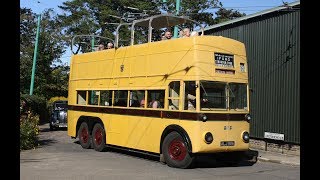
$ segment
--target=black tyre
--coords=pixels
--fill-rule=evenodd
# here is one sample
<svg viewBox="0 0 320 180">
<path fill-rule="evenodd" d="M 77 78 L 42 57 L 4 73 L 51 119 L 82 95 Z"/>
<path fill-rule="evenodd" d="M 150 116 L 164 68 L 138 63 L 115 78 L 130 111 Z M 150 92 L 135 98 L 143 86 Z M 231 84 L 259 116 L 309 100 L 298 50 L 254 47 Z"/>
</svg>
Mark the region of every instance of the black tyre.
<svg viewBox="0 0 320 180">
<path fill-rule="evenodd" d="M 55 130 L 54 129 L 54 127 L 50 124 L 52 123 L 49 124 L 50 130 L 51 131 Z"/>
<path fill-rule="evenodd" d="M 94 126 L 92 133 L 92 143 L 93 147 L 95 150 L 100 152 L 104 150 L 106 146 L 105 147 L 106 142 L 106 138 L 105 131 L 103 127 L 100 123 L 96 123 Z"/>
<path fill-rule="evenodd" d="M 162 151 L 164 158 L 164 159 L 168 166 L 178 168 L 190 168 L 193 166 L 194 158 L 188 151 L 188 149 L 187 145 L 185 141 L 179 133 L 175 132 L 170 132 L 165 138 L 162 145 Z"/>
<path fill-rule="evenodd" d="M 86 149 L 90 148 L 91 143 L 91 139 L 88 126 L 86 122 L 82 122 L 78 131 L 79 141 L 82 147 L 82 148 Z"/>
</svg>

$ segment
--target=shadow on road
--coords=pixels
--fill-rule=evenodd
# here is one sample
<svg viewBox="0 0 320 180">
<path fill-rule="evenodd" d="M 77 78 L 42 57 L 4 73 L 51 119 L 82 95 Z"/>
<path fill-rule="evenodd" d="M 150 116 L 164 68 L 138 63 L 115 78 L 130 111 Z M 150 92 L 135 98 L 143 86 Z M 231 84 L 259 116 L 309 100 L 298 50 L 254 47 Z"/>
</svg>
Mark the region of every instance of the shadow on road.
<svg viewBox="0 0 320 180">
<path fill-rule="evenodd" d="M 240 154 L 234 153 L 221 153 L 206 155 L 201 155 L 197 157 L 195 164 L 195 168 L 210 168 L 229 167 L 233 167 L 250 166 L 254 165 L 257 161 L 257 158 L 259 154 L 258 151 L 252 150 L 248 150 L 245 154 L 238 156 L 236 156 Z"/>
<path fill-rule="evenodd" d="M 48 158 L 41 158 L 39 159 L 20 159 L 21 164 L 22 163 L 35 162 L 42 162 Z"/>
<path fill-rule="evenodd" d="M 41 127 L 40 132 L 44 132 L 57 131 L 67 131 L 67 128 L 65 127 L 57 128 L 53 130 L 50 130 L 49 126 L 48 128 L 42 128 Z"/>
<path fill-rule="evenodd" d="M 52 131 L 50 129 L 49 127 L 45 127 L 41 126 L 39 131 L 40 131 L 38 142 L 39 145 L 41 145 L 37 148 L 40 148 L 44 146 L 51 146 L 53 144 L 57 143 L 58 141 L 54 139 L 56 137 L 50 138 L 49 139 L 48 133 Z M 42 134 L 45 133 L 47 134 Z"/>
<path fill-rule="evenodd" d="M 123 155 L 132 156 L 130 157 L 140 158 L 152 161 L 159 161 L 159 155 L 154 155 L 143 152 L 142 152 L 135 150 L 124 148 L 113 146 L 111 146 L 107 145 L 109 146 L 103 151 L 106 152 L 110 152 L 119 154 Z M 77 140 L 73 143 L 81 145 L 80 144 L 79 140 Z M 93 149 L 92 146 L 91 149 Z"/>
<path fill-rule="evenodd" d="M 232 156 L 226 157 L 219 156 L 219 158 L 215 155 L 217 154 L 203 155 L 198 155 L 195 160 L 195 163 L 193 168 L 212 168 L 229 167 L 233 167 L 250 166 L 254 165 L 257 162 L 258 152 L 259 151 L 249 150 L 242 159 L 237 161 L 233 161 Z M 159 162 L 159 155 L 155 154 L 152 154 L 135 150 L 125 148 L 110 146 L 108 146 L 105 151 L 108 152 L 116 153 L 136 158 L 139 158 L 151 161 Z M 79 141 L 78 141 L 73 142 L 80 145 Z"/>
<path fill-rule="evenodd" d="M 124 155 L 131 156 L 131 157 L 143 159 L 151 161 L 159 161 L 159 155 L 148 153 L 135 151 L 135 150 L 115 148 L 113 147 L 108 147 L 108 152 L 118 153 Z"/>
<path fill-rule="evenodd" d="M 40 139 L 39 141 L 38 139 L 38 144 L 41 146 L 50 146 L 52 144 L 56 143 L 57 141 L 53 139 Z"/>
</svg>

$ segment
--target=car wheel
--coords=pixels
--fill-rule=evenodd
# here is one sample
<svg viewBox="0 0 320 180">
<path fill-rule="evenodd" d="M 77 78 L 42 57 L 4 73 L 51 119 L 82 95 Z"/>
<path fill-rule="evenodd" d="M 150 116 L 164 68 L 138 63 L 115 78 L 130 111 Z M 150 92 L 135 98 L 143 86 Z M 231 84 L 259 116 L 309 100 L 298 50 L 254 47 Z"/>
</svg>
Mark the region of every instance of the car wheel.
<svg viewBox="0 0 320 180">
<path fill-rule="evenodd" d="M 191 168 L 193 164 L 194 160 L 194 158 L 188 151 L 187 145 L 185 141 L 179 133 L 175 132 L 170 132 L 165 138 L 162 145 L 162 151 L 165 161 L 168 165 L 168 166 L 178 168 Z"/>
<path fill-rule="evenodd" d="M 80 144 L 82 147 L 82 148 L 86 149 L 90 148 L 91 143 L 91 139 L 88 126 L 86 122 L 82 122 L 78 131 L 79 140 Z"/>
<path fill-rule="evenodd" d="M 49 124 L 50 128 L 50 132 L 51 131 L 55 130 L 51 123 Z"/>
<path fill-rule="evenodd" d="M 106 136 L 105 131 L 102 125 L 103 124 L 98 123 L 97 122 L 94 126 L 92 133 L 92 143 L 93 147 L 95 150 L 100 152 L 104 150 L 105 148 L 106 140 Z"/>
</svg>

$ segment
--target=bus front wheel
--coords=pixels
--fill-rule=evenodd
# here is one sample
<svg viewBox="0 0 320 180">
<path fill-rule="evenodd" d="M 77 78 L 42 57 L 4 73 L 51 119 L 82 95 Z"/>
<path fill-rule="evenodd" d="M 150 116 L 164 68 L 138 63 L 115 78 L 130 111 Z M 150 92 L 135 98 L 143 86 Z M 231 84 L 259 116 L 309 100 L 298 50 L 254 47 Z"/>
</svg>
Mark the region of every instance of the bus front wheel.
<svg viewBox="0 0 320 180">
<path fill-rule="evenodd" d="M 171 167 L 180 168 L 189 168 L 193 165 L 194 159 L 188 151 L 188 149 L 185 141 L 179 133 L 175 132 L 170 132 L 165 138 L 163 142 L 162 148 L 162 152 L 164 157 L 165 162 Z"/>
<path fill-rule="evenodd" d="M 89 149 L 91 144 L 91 140 L 89 132 L 89 130 L 88 126 L 86 122 L 82 122 L 78 131 L 79 141 L 81 146 L 85 149 Z"/>
<path fill-rule="evenodd" d="M 92 133 L 92 143 L 93 147 L 95 150 L 100 152 L 104 150 L 105 148 L 106 141 L 105 137 L 106 137 L 104 128 L 103 127 L 100 123 L 96 123 L 94 126 Z"/>
</svg>

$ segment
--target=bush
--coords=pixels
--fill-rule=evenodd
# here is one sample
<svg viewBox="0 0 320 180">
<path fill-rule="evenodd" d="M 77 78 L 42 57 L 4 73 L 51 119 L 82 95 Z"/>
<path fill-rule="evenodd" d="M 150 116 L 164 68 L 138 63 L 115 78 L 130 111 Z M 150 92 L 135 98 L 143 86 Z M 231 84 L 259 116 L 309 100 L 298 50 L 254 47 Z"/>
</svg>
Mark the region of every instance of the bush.
<svg viewBox="0 0 320 180">
<path fill-rule="evenodd" d="M 40 115 L 39 116 L 39 122 L 41 123 L 48 122 L 49 116 L 48 110 L 46 104 L 46 99 L 42 97 L 36 95 L 22 94 L 20 98 L 26 103 L 25 108 L 26 106 L 27 110 L 31 109 L 32 113 Z"/>
<path fill-rule="evenodd" d="M 24 117 L 20 117 L 20 150 L 24 150 L 31 149 L 36 147 L 38 142 L 39 126 L 38 127 L 39 120 L 39 116 L 37 115 L 33 115 L 33 113 L 29 113 L 28 116 Z"/>
</svg>

